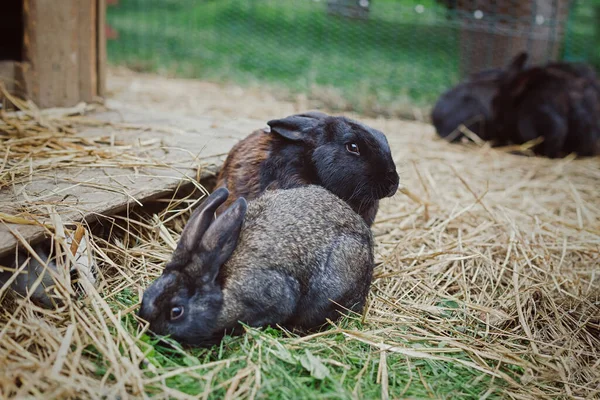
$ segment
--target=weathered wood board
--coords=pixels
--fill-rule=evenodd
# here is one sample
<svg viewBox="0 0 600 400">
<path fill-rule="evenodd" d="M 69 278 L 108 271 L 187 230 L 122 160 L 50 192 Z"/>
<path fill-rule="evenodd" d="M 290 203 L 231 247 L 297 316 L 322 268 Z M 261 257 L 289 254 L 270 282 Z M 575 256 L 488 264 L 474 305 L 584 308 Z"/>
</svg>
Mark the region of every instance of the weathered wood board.
<svg viewBox="0 0 600 400">
<path fill-rule="evenodd" d="M 33 101 L 41 108 L 54 107 L 70 107 L 82 102 L 90 102 L 104 95 L 106 69 L 105 0 L 23 0 L 23 17 L 22 58 L 0 61 L 0 79 L 10 92 Z"/>
<path fill-rule="evenodd" d="M 57 170 L 46 176 L 34 176 L 29 182 L 2 189 L 0 193 L 0 208 L 5 214 L 16 215 L 24 209 L 35 212 L 37 203 L 45 205 L 39 207 L 40 223 L 47 219 L 47 204 L 51 204 L 65 223 L 85 220 L 90 221 L 96 217 L 115 213 L 136 202 L 140 203 L 175 190 L 182 180 L 196 179 L 199 170 L 202 178 L 212 175 L 218 170 L 226 155 L 233 145 L 252 131 L 265 125 L 262 121 L 242 119 L 221 123 L 209 118 L 189 118 L 125 108 L 119 104 L 114 111 L 98 113 L 90 116 L 95 119 L 117 123 L 113 126 L 87 128 L 78 133 L 83 137 L 113 136 L 117 140 L 129 143 L 135 143 L 141 140 L 160 139 L 160 147 L 143 156 L 152 158 L 152 166 L 135 165 L 119 167 L 73 168 L 66 170 Z M 18 242 L 10 230 L 17 230 L 27 241 L 34 242 L 44 238 L 45 228 L 34 225 L 0 224 L 0 256 L 14 250 Z M 124 130 L 121 124 L 127 124 L 130 128 Z"/>
<path fill-rule="evenodd" d="M 96 25 L 97 33 L 96 38 L 97 54 L 96 59 L 97 69 L 97 95 L 101 97 L 105 97 L 106 87 L 107 52 L 106 43 L 106 0 L 97 0 L 96 7 Z"/>
<path fill-rule="evenodd" d="M 25 27 L 24 50 L 30 66 L 25 76 L 29 95 L 41 107 L 71 106 L 77 104 L 79 97 L 78 40 L 79 31 L 77 26 L 79 6 L 75 0 L 63 0 L 58 8 L 56 2 L 45 0 L 27 0 L 25 4 Z"/>
<path fill-rule="evenodd" d="M 98 96 L 98 55 L 99 51 L 98 46 L 97 5 L 95 0 L 87 0 L 79 3 L 78 16 L 78 27 L 79 31 L 78 50 L 79 86 L 79 101 L 89 102 L 94 100 L 94 97 Z"/>
<path fill-rule="evenodd" d="M 14 90 L 15 83 L 16 79 L 15 74 L 16 63 L 12 61 L 0 61 L 0 81 L 4 82 L 6 88 L 11 92 L 15 91 Z"/>
</svg>

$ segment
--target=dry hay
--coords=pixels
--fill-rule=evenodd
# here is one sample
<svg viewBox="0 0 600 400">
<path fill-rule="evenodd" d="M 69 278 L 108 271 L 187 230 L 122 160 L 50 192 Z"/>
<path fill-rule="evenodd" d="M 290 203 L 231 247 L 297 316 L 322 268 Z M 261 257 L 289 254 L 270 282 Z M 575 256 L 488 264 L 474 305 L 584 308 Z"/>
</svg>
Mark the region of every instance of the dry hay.
<svg viewBox="0 0 600 400">
<path fill-rule="evenodd" d="M 379 218 L 379 253 L 384 263 L 374 284 L 373 321 L 383 323 L 399 322 L 408 328 L 403 334 L 405 338 L 450 342 L 453 346 L 467 350 L 475 360 L 495 359 L 522 366 L 524 370 L 520 383 L 529 388 L 529 395 L 596 397 L 600 392 L 600 229 L 599 159 L 575 160 L 571 159 L 555 160 L 517 156 L 486 148 L 449 148 L 445 142 L 439 141 L 426 144 L 430 148 L 406 153 L 404 157 L 406 172 L 414 176 L 409 189 L 418 194 L 412 207 L 400 201 L 386 206 L 387 215 Z"/>
<path fill-rule="evenodd" d="M 515 398 L 597 397 L 600 391 L 600 205 L 598 201 L 599 159 L 553 160 L 515 156 L 481 146 L 452 146 L 423 136 L 423 126 L 414 124 L 415 131 L 389 137 L 396 159 L 401 161 L 401 177 L 406 189 L 392 199 L 384 201 L 374 229 L 377 240 L 378 265 L 362 329 L 335 328 L 295 342 L 295 346 L 325 338 L 330 334 L 342 332 L 347 340 L 363 342 L 380 352 L 383 361 L 388 353 L 404 354 L 408 363 L 418 359 L 450 359 L 457 351 L 469 355 L 458 362 L 507 382 L 505 396 Z M 145 287 L 160 274 L 175 245 L 189 212 L 202 195 L 200 186 L 195 196 L 162 200 L 162 211 L 127 214 L 107 221 L 91 240 L 101 271 L 97 288 L 82 280 L 87 297 L 73 294 L 67 282 L 58 282 L 55 290 L 65 303 L 55 311 L 44 310 L 1 289 L 2 309 L 0 316 L 0 397 L 81 398 L 141 396 L 146 391 L 176 398 L 186 396 L 166 386 L 166 379 L 181 373 L 202 380 L 223 366 L 224 361 L 186 367 L 157 368 L 146 361 L 148 346 L 139 340 L 148 327 L 136 324 L 137 303 L 113 302 L 125 292 L 141 295 Z M 253 397 L 261 380 L 243 384 L 251 372 L 241 370 L 239 378 L 209 385 L 208 392 L 224 386 L 230 395 Z M 98 374 L 98 363 L 106 367 Z"/>
<path fill-rule="evenodd" d="M 77 129 L 84 126 L 100 127 L 114 124 L 89 118 L 85 116 L 99 107 L 82 103 L 70 109 L 53 109 L 41 111 L 30 101 L 24 101 L 11 96 L 0 81 L 0 98 L 19 111 L 7 112 L 5 107 L 0 107 L 0 149 L 2 149 L 0 163 L 0 189 L 8 186 L 27 182 L 33 175 L 49 174 L 59 169 L 95 167 L 139 167 L 143 160 L 138 156 L 140 149 L 149 150 L 156 148 L 159 143 L 156 139 L 147 140 L 134 145 L 116 140 L 114 134 L 94 137 L 84 137 L 77 135 Z M 123 124 L 119 124 L 121 129 L 131 128 Z"/>
</svg>

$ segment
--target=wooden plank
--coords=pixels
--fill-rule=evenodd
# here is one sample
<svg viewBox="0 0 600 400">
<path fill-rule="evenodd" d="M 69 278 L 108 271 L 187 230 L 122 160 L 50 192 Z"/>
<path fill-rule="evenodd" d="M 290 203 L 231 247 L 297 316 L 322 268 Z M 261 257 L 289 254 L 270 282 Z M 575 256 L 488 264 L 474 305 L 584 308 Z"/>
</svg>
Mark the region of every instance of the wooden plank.
<svg viewBox="0 0 600 400">
<path fill-rule="evenodd" d="M 142 202 L 174 190 L 185 177 L 194 179 L 200 165 L 203 178 L 215 173 L 233 145 L 252 131 L 263 126 L 265 122 L 253 120 L 238 120 L 219 123 L 210 118 L 190 118 L 126 108 L 120 105 L 117 112 L 98 113 L 94 118 L 107 121 L 139 125 L 140 129 L 127 129 L 107 127 L 86 128 L 78 134 L 90 138 L 115 134 L 115 139 L 135 144 L 139 140 L 160 139 L 166 148 L 153 151 L 149 156 L 163 164 L 162 168 L 138 168 L 136 172 L 131 168 L 91 168 L 79 170 L 59 170 L 46 176 L 34 176 L 30 182 L 0 189 L 0 208 L 2 212 L 14 215 L 25 210 L 39 216 L 42 223 L 48 222 L 47 208 L 36 206 L 36 202 L 52 203 L 65 223 L 84 220 L 92 221 L 99 215 L 106 215 L 123 210 L 135 200 Z M 45 230 L 41 227 L 29 225 L 0 224 L 0 256 L 14 250 L 17 242 L 10 229 L 16 230 L 32 243 L 43 239 Z"/>
<path fill-rule="evenodd" d="M 97 0 L 97 16 L 96 14 L 97 27 L 96 31 L 97 43 L 96 47 L 97 51 L 97 95 L 104 98 L 106 91 L 106 72 L 107 62 L 106 39 L 106 0 Z"/>
<path fill-rule="evenodd" d="M 78 46 L 79 82 L 79 101 L 91 102 L 97 94 L 98 85 L 97 78 L 97 35 L 97 20 L 96 22 L 97 7 L 96 0 L 81 0 L 79 3 L 79 17 L 77 22 L 79 31 Z"/>
<path fill-rule="evenodd" d="M 35 0 L 23 0 L 24 35 L 23 42 L 23 57 L 26 62 L 26 66 L 22 69 L 23 79 L 23 90 L 27 97 L 33 100 L 39 98 L 40 87 L 37 83 L 38 77 L 36 71 L 32 66 L 32 59 L 36 58 L 38 45 L 35 33 L 35 22 L 38 17 Z"/>
<path fill-rule="evenodd" d="M 0 61 L 0 81 L 2 81 L 9 92 L 20 97 L 26 97 L 27 93 L 25 89 L 24 73 L 29 67 L 28 63 L 12 61 Z"/>
<path fill-rule="evenodd" d="M 62 0 L 58 3 L 54 0 L 24 0 L 25 27 L 24 54 L 31 67 L 26 76 L 28 96 L 41 107 L 71 106 L 79 102 L 78 57 L 78 4 L 78 0 Z"/>
<path fill-rule="evenodd" d="M 14 91 L 16 78 L 15 70 L 15 66 L 16 62 L 12 61 L 0 61 L 0 81 L 3 82 L 8 91 L 10 92 Z"/>
</svg>

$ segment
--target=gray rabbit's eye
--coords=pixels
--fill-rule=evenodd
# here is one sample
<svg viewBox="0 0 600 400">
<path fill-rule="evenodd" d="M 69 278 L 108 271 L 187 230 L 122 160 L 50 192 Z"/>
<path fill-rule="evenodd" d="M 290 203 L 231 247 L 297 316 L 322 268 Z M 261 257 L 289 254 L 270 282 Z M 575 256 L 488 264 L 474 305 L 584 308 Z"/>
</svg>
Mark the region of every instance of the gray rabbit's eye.
<svg viewBox="0 0 600 400">
<path fill-rule="evenodd" d="M 347 151 L 354 154 L 360 155 L 360 153 L 358 145 L 355 143 L 347 143 L 346 146 Z"/>
<path fill-rule="evenodd" d="M 184 307 L 182 306 L 176 306 L 172 308 L 170 312 L 170 320 L 175 320 L 181 317 L 184 313 Z"/>
</svg>

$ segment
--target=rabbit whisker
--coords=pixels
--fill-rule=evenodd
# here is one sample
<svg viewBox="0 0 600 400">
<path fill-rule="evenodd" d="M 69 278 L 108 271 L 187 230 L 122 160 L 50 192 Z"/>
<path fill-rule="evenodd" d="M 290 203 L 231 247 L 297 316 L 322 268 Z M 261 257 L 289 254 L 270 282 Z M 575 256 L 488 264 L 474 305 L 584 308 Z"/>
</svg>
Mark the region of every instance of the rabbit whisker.
<svg viewBox="0 0 600 400">
<path fill-rule="evenodd" d="M 351 195 L 347 201 L 352 201 L 355 197 L 356 196 L 360 193 L 366 184 L 367 183 L 361 183 L 360 185 L 356 186 L 354 190 L 352 195 Z"/>
</svg>

